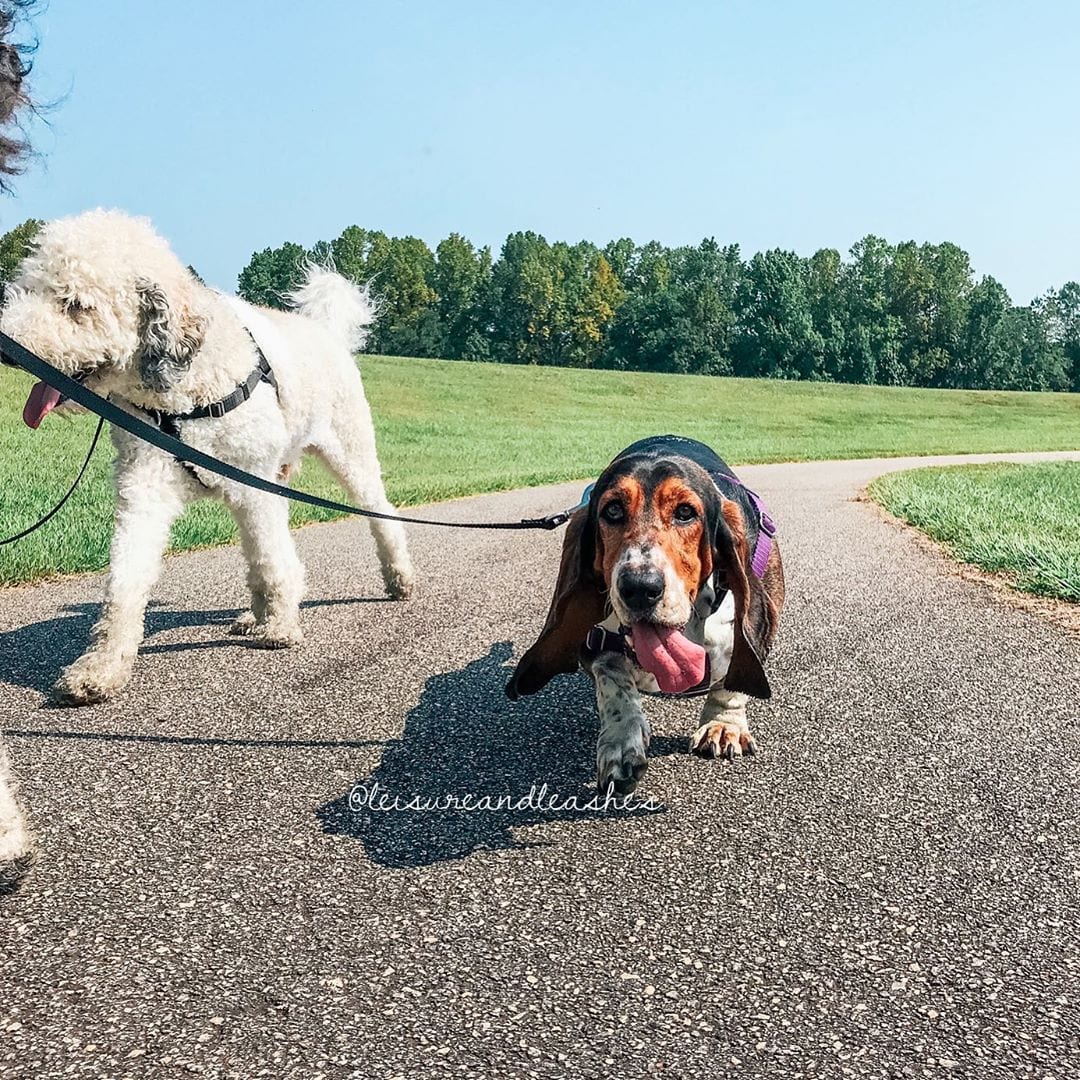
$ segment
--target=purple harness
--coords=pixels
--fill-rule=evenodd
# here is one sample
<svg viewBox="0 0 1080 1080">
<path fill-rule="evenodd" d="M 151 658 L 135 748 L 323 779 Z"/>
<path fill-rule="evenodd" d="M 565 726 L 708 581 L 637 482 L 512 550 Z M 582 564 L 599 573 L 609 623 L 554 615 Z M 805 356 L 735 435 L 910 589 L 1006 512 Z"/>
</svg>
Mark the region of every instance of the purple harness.
<svg viewBox="0 0 1080 1080">
<path fill-rule="evenodd" d="M 758 516 L 758 534 L 751 560 L 751 567 L 754 574 L 758 579 L 762 579 L 774 546 L 774 541 L 777 531 L 775 523 L 759 495 L 744 484 L 736 476 L 726 476 L 727 481 L 736 484 L 744 490 L 755 508 Z"/>
</svg>

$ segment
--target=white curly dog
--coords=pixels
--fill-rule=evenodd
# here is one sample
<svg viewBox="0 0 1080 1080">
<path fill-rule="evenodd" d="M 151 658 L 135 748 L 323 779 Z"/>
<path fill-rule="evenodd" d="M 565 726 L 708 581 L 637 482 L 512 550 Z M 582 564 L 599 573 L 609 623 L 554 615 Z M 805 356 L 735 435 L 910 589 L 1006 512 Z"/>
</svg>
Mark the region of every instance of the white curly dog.
<svg viewBox="0 0 1080 1080">
<path fill-rule="evenodd" d="M 365 291 L 330 270 L 313 266 L 291 297 L 292 312 L 257 307 L 202 285 L 147 222 L 116 211 L 97 210 L 46 224 L 7 292 L 0 328 L 35 353 L 133 413 L 180 415 L 225 399 L 254 373 L 262 351 L 277 383 L 257 382 L 249 399 L 222 416 L 185 420 L 178 426 L 183 442 L 268 480 L 284 477 L 307 450 L 319 455 L 359 506 L 390 513 L 377 457 L 374 427 L 353 353 L 361 344 L 374 315 Z M 57 700 L 70 705 L 105 701 L 128 683 L 143 635 L 145 607 L 160 570 L 172 523 L 189 501 L 210 496 L 223 500 L 236 519 L 248 568 L 251 607 L 231 629 L 266 648 L 294 646 L 303 640 L 299 616 L 305 576 L 288 527 L 288 501 L 182 466 L 174 458 L 115 428 L 117 506 L 105 604 L 87 652 L 63 671 L 53 689 Z M 374 519 L 371 524 L 388 595 L 406 599 L 413 586 L 413 571 L 402 525 Z M 40 382 L 30 392 L 23 418 L 34 429 L 61 400 L 59 394 Z"/>
</svg>

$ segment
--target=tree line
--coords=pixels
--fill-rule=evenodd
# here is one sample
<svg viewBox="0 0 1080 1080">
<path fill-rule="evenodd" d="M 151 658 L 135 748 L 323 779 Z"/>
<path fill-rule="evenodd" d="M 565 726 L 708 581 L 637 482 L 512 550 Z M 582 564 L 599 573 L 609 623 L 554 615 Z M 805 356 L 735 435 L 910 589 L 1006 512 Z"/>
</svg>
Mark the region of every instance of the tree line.
<svg viewBox="0 0 1080 1080">
<path fill-rule="evenodd" d="M 550 242 L 532 231 L 510 234 L 497 256 L 453 233 L 432 251 L 423 240 L 349 226 L 336 239 L 307 248 L 291 242 L 256 253 L 239 276 L 238 292 L 251 301 L 280 307 L 307 260 L 332 261 L 339 271 L 358 282 L 370 282 L 381 313 L 368 349 L 387 354 L 582 367 L 938 387 L 1080 391 L 1080 285 L 1073 281 L 1025 306 L 1014 306 L 1004 286 L 991 276 L 976 279 L 968 254 L 954 243 L 891 243 L 872 235 L 857 242 L 845 258 L 835 249 L 822 249 L 808 258 L 775 249 L 743 258 L 738 247 L 708 239 L 695 246 L 672 247 L 623 239 L 606 244 Z"/>
<path fill-rule="evenodd" d="M 432 249 L 418 237 L 398 237 L 352 225 L 334 239 L 307 247 L 291 242 L 253 254 L 238 278 L 238 293 L 249 301 L 280 308 L 308 262 L 331 263 L 351 280 L 369 283 L 380 314 L 367 349 L 384 354 L 595 368 L 934 387 L 1080 391 L 1080 284 L 1072 281 L 1024 306 L 1014 306 L 1004 286 L 991 276 L 976 278 L 967 253 L 953 243 L 891 243 L 872 235 L 857 242 L 845 258 L 835 249 L 821 249 L 808 258 L 776 248 L 744 259 L 738 247 L 707 239 L 695 246 L 668 246 L 622 239 L 606 244 L 550 242 L 533 231 L 510 234 L 497 256 L 453 233 Z M 7 279 L 39 224 L 31 220 L 0 238 L 0 282 Z"/>
</svg>

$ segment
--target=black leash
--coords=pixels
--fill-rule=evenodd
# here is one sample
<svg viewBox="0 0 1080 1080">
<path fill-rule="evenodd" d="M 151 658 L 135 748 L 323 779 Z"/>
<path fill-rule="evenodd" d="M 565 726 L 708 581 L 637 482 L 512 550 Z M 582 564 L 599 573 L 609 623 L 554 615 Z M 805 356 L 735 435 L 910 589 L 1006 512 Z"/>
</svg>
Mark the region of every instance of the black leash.
<svg viewBox="0 0 1080 1080">
<path fill-rule="evenodd" d="M 89 448 L 82 465 L 75 479 L 67 491 L 57 504 L 35 523 L 14 535 L 0 540 L 0 547 L 15 542 L 31 534 L 43 526 L 56 514 L 61 510 L 79 485 L 89 465 L 99 439 L 104 423 L 104 418 L 100 418 Z"/>
<path fill-rule="evenodd" d="M 47 522 L 65 503 L 83 476 L 105 420 L 172 456 L 226 479 L 259 490 L 320 508 L 346 514 L 404 523 L 464 529 L 511 530 L 553 530 L 566 523 L 576 507 L 540 518 L 506 522 L 450 522 L 402 516 L 362 509 L 280 485 L 223 462 L 190 446 L 130 414 L 41 359 L 7 335 L 0 332 L 0 353 L 5 361 L 23 369 L 98 416 L 100 421 L 91 449 L 75 483 L 60 503 L 35 525 L 0 543 L 8 543 L 21 538 Z"/>
</svg>

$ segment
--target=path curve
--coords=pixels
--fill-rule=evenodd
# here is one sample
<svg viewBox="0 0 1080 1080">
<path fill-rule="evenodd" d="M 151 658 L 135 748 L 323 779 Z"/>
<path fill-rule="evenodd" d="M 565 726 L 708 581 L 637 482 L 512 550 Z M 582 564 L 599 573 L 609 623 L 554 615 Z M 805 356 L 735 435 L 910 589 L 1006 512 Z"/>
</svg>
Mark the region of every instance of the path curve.
<svg viewBox="0 0 1080 1080">
<path fill-rule="evenodd" d="M 43 691 L 83 644 L 101 591 L 98 575 L 0 592 L 0 716 L 38 840 L 40 861 L 20 893 L 0 900 L 0 1077 L 315 1077 L 975 1077 L 1080 1076 L 1080 646 L 1062 630 L 958 577 L 854 497 L 875 474 L 916 465 L 991 460 L 973 457 L 748 466 L 739 473 L 765 497 L 781 526 L 789 598 L 770 668 L 775 700 L 751 708 L 762 756 L 730 766 L 687 756 L 694 706 L 651 702 L 655 741 L 644 787 L 664 811 L 610 816 L 522 809 L 483 813 L 350 812 L 347 795 L 358 780 L 394 795 L 527 794 L 533 783 L 572 796 L 591 781 L 595 718 L 585 677 L 562 678 L 537 697 L 512 706 L 501 694 L 507 662 L 533 639 L 551 591 L 560 535 L 410 531 L 423 594 L 409 605 L 383 602 L 371 543 L 359 522 L 308 527 L 297 534 L 309 575 L 305 647 L 289 653 L 258 653 L 224 635 L 244 596 L 239 551 L 223 548 L 169 559 L 132 687 L 118 702 L 74 712 L 42 708 Z M 447 518 L 534 516 L 574 500 L 578 484 L 443 503 Z"/>
</svg>

